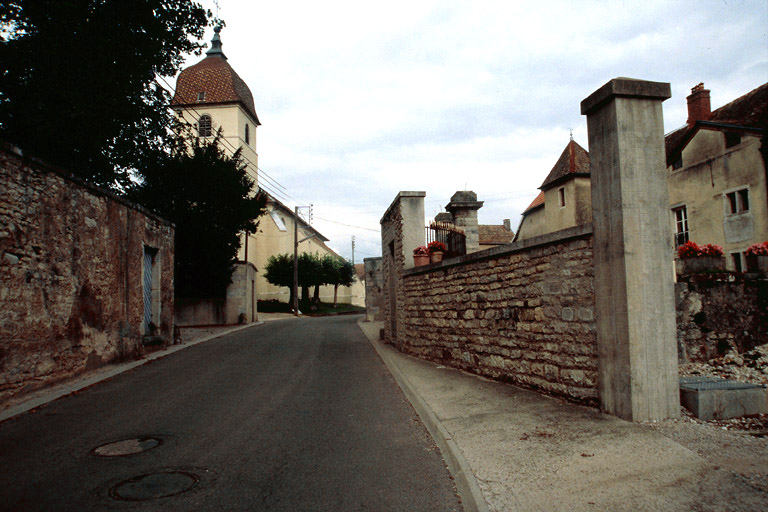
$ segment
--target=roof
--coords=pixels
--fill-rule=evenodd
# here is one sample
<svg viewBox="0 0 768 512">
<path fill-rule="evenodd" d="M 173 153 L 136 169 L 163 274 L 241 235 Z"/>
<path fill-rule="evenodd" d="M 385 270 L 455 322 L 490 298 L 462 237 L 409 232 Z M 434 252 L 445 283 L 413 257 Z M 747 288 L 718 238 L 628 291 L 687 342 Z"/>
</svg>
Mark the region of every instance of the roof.
<svg viewBox="0 0 768 512">
<path fill-rule="evenodd" d="M 580 176 L 588 176 L 590 171 L 589 158 L 588 152 L 575 141 L 571 139 L 547 177 L 539 188 L 541 190 L 545 190 L 554 186 L 571 177 Z"/>
<path fill-rule="evenodd" d="M 713 111 L 707 121 L 698 121 L 692 125 L 686 125 L 666 135 L 665 140 L 665 146 L 668 166 L 677 157 L 698 130 L 704 128 L 724 130 L 733 127 L 761 130 L 768 130 L 768 82 L 723 106 Z"/>
<path fill-rule="evenodd" d="M 198 63 L 183 70 L 177 79 L 175 94 L 171 102 L 172 107 L 191 107 L 205 105 L 240 104 L 251 117 L 256 125 L 260 125 L 255 108 L 252 94 L 249 88 L 229 64 L 225 55 L 220 50 L 220 43 L 217 39 L 218 33 L 214 36 L 213 48 L 208 52 L 208 56 Z M 198 101 L 198 96 L 201 92 L 205 93 L 204 100 Z"/>
<path fill-rule="evenodd" d="M 299 216 L 295 216 L 295 212 L 267 192 L 262 189 L 259 190 L 267 196 L 268 203 L 278 208 L 291 218 L 297 217 L 299 226 L 300 227 L 309 231 L 318 239 L 318 243 L 326 248 L 330 252 L 337 256 L 337 253 L 320 242 L 326 242 L 330 240 L 323 235 Z"/>
<path fill-rule="evenodd" d="M 510 243 L 513 241 L 514 236 L 514 232 L 508 229 L 503 225 L 478 225 L 479 235 L 479 245 L 500 245 Z"/>
<path fill-rule="evenodd" d="M 545 195 L 542 190 L 536 197 L 528 207 L 524 210 L 523 215 L 537 208 L 544 206 L 545 200 Z"/>
</svg>

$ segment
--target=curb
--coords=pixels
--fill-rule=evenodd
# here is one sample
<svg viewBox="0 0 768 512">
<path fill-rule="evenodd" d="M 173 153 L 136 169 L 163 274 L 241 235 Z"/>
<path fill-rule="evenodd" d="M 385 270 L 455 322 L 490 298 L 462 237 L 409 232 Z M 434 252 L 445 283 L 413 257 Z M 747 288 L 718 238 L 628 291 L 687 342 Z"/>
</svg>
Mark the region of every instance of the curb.
<svg viewBox="0 0 768 512">
<path fill-rule="evenodd" d="M 438 446 L 446 464 L 454 479 L 458 493 L 462 499 L 462 506 L 466 512 L 490 512 L 482 492 L 469 465 L 452 436 L 426 402 L 418 393 L 405 374 L 398 365 L 395 357 L 387 351 L 380 341 L 374 339 L 367 334 L 360 324 L 365 319 L 361 319 L 357 323 L 391 373 L 424 424 Z"/>
<path fill-rule="evenodd" d="M 246 325 L 236 327 L 222 332 L 210 335 L 188 343 L 176 345 L 170 345 L 167 349 L 151 353 L 142 359 L 120 364 L 94 375 L 81 375 L 71 382 L 57 385 L 47 390 L 43 390 L 39 396 L 34 396 L 16 405 L 0 411 L 0 422 L 2 422 L 41 406 L 130 370 L 197 344 L 205 342 L 218 337 L 258 325 L 264 322 L 254 322 Z"/>
</svg>

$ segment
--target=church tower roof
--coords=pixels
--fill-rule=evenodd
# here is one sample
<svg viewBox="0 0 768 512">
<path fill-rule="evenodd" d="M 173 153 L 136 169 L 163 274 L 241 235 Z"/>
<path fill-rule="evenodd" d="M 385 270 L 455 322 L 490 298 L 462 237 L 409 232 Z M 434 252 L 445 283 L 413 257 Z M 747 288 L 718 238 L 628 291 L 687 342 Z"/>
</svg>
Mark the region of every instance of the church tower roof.
<svg viewBox="0 0 768 512">
<path fill-rule="evenodd" d="M 249 88 L 229 64 L 222 50 L 222 45 L 220 37 L 221 25 L 215 27 L 210 49 L 206 53 L 207 57 L 198 63 L 183 70 L 178 77 L 174 96 L 170 105 L 175 108 L 194 107 L 204 105 L 217 105 L 240 104 L 252 119 L 256 125 L 260 125 L 255 108 L 252 94 Z"/>
</svg>

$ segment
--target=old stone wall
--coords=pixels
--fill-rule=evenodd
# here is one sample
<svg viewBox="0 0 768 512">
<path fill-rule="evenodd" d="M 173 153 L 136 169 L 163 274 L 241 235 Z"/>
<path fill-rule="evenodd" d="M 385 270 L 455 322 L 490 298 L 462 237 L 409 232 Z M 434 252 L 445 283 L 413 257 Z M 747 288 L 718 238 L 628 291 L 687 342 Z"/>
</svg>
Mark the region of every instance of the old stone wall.
<svg viewBox="0 0 768 512">
<path fill-rule="evenodd" d="M 385 306 L 383 313 L 385 339 L 391 343 L 396 344 L 397 339 L 398 309 L 397 305 L 403 303 L 404 296 L 401 276 L 404 265 L 402 226 L 402 217 L 400 211 L 399 203 L 392 205 L 383 218 L 381 223 L 382 249 L 383 253 L 382 262 L 383 289 L 382 294 Z"/>
<path fill-rule="evenodd" d="M 678 353 L 680 363 L 703 362 L 722 355 L 734 348 L 740 353 L 748 351 L 758 345 L 768 343 L 768 281 L 765 276 L 739 273 L 708 273 L 677 276 L 676 293 Z"/>
<path fill-rule="evenodd" d="M 365 295 L 366 321 L 379 321 L 384 319 L 384 315 L 386 304 L 383 294 L 384 292 L 384 283 L 382 267 L 383 260 L 380 256 L 373 258 L 364 258 L 365 285 Z"/>
<path fill-rule="evenodd" d="M 102 190 L 87 186 L 38 161 L 20 156 L 18 151 L 5 146 L 0 149 L 0 402 L 21 392 L 43 386 L 112 361 L 136 357 L 141 355 L 143 334 L 156 334 L 172 340 L 173 332 L 173 225 Z M 144 323 L 143 274 L 145 250 L 153 255 L 153 333 L 148 332 Z"/>
<path fill-rule="evenodd" d="M 407 270 L 404 274 L 404 334 L 398 338 L 400 349 L 413 355 L 490 377 L 592 403 L 597 400 L 597 356 L 591 224 L 498 247 L 424 267 Z"/>
</svg>

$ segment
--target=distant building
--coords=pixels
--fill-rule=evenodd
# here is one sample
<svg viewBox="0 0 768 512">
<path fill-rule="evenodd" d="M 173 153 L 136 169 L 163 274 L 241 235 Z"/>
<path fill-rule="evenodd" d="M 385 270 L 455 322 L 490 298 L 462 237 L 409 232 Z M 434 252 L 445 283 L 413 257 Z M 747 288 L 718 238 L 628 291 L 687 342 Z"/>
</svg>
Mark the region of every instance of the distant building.
<svg viewBox="0 0 768 512">
<path fill-rule="evenodd" d="M 727 269 L 740 272 L 745 269 L 745 250 L 754 243 L 768 240 L 768 194 L 766 176 L 766 135 L 768 127 L 768 83 L 761 86 L 714 111 L 710 110 L 710 91 L 699 83 L 688 97 L 688 119 L 686 125 L 666 136 L 669 193 L 675 241 L 677 246 L 690 240 L 700 244 L 711 243 L 722 246 L 727 256 Z"/>
<path fill-rule="evenodd" d="M 765 138 L 768 131 L 768 83 L 761 86 L 714 111 L 710 110 L 710 92 L 699 83 L 688 97 L 688 120 L 686 125 L 666 135 L 665 140 L 668 170 L 668 186 L 670 206 L 670 233 L 678 246 L 690 240 L 700 244 L 710 243 L 722 246 L 727 256 L 727 269 L 738 272 L 745 269 L 745 251 L 752 244 L 768 240 L 768 187 L 766 177 L 766 156 L 768 149 Z M 571 140 L 550 173 L 541 185 L 539 194 L 525 210 L 515 239 L 520 240 L 591 222 L 591 196 L 588 152 Z"/>
<path fill-rule="evenodd" d="M 239 148 L 252 178 L 259 184 L 259 175 L 256 130 L 261 124 L 257 115 L 251 90 L 230 65 L 223 51 L 220 36 L 221 27 L 216 27 L 211 46 L 203 60 L 183 70 L 177 80 L 175 93 L 171 105 L 180 119 L 188 123 L 195 137 L 210 138 L 221 132 L 222 148 L 230 154 Z M 288 302 L 289 290 L 285 287 L 279 288 L 267 282 L 263 275 L 265 266 L 270 256 L 281 253 L 293 254 L 294 222 L 298 222 L 298 238 L 306 240 L 299 244 L 299 252 L 338 255 L 324 244 L 329 240 L 301 218 L 296 219 L 295 212 L 268 193 L 267 213 L 259 219 L 260 224 L 257 232 L 247 236 L 243 235 L 232 283 L 227 291 L 227 298 L 222 321 L 226 323 L 241 321 L 250 322 L 257 319 L 256 303 L 260 299 L 277 299 Z M 333 287 L 322 287 L 320 300 L 333 300 Z M 339 302 L 351 301 L 349 288 L 341 287 L 339 291 Z"/>
<path fill-rule="evenodd" d="M 573 140 L 570 140 L 547 177 L 539 188 L 541 191 L 538 195 L 523 213 L 515 240 L 521 240 L 591 222 L 592 217 L 591 206 L 591 198 L 589 158 L 588 152 Z"/>
<path fill-rule="evenodd" d="M 501 245 L 507 244 L 513 241 L 515 234 L 511 229 L 510 220 L 505 218 L 502 225 L 478 225 L 479 235 L 479 242 L 480 250 L 482 250 Z"/>
</svg>

